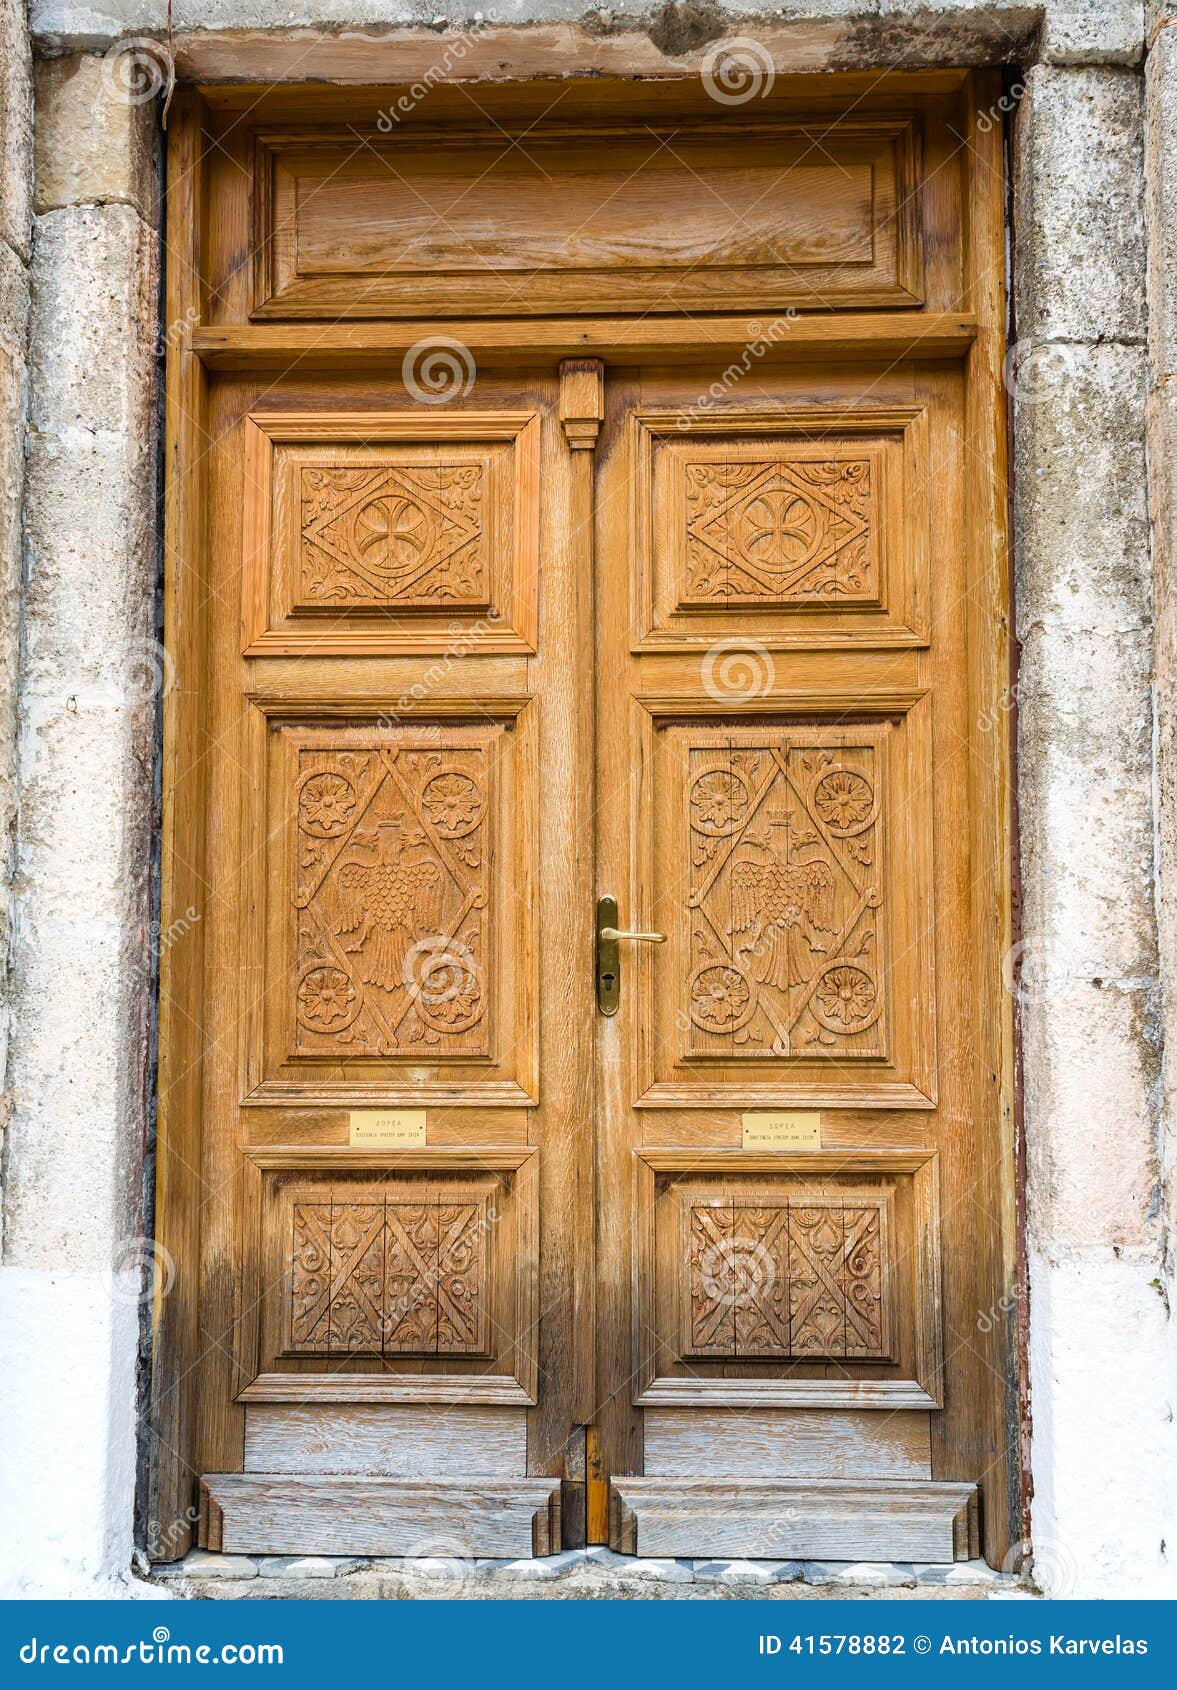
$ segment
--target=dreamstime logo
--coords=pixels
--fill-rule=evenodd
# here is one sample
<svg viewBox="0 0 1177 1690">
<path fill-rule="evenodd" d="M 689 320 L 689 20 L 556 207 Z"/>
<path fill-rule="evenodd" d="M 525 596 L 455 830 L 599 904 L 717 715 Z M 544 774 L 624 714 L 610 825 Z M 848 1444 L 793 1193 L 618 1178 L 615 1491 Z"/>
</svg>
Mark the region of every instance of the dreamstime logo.
<svg viewBox="0 0 1177 1690">
<path fill-rule="evenodd" d="M 1004 366 L 1004 380 L 1007 391 L 1020 403 L 1035 403 L 1041 399 L 1057 396 L 1061 388 L 1070 382 L 1075 372 L 1075 349 L 1069 345 L 1020 343 L 1008 350 Z"/>
<path fill-rule="evenodd" d="M 402 973 L 405 986 L 423 1021 L 434 1030 L 454 1034 L 468 1031 L 481 1017 L 483 1011 L 481 970 L 469 947 L 456 939 L 443 936 L 427 936 L 414 942 L 404 957 Z"/>
<path fill-rule="evenodd" d="M 758 1241 L 724 1238 L 714 1243 L 703 1253 L 699 1263 L 700 1283 L 710 1301 L 725 1308 L 752 1308 L 770 1296 L 776 1281 L 776 1264 L 766 1247 Z"/>
<path fill-rule="evenodd" d="M 702 82 L 709 96 L 718 103 L 729 105 L 743 105 L 756 98 L 767 96 L 775 83 L 775 69 L 770 55 L 761 43 L 749 38 L 738 38 L 729 42 L 719 42 L 706 56 L 701 66 Z"/>
<path fill-rule="evenodd" d="M 284 1664 L 284 1650 L 282 1644 L 226 1641 L 218 1646 L 206 1643 L 193 1644 L 173 1641 L 168 1626 L 158 1625 L 153 1629 L 150 1640 L 142 1638 L 133 1641 L 76 1643 L 43 1641 L 34 1636 L 18 1650 L 18 1659 L 23 1665 L 153 1665 L 176 1666 Z"/>
<path fill-rule="evenodd" d="M 130 106 L 146 104 L 162 93 L 168 99 L 175 85 L 175 64 L 165 44 L 149 37 L 129 37 L 117 41 L 105 53 L 102 64 L 102 77 L 107 90 L 113 97 Z"/>
<path fill-rule="evenodd" d="M 166 697 L 175 685 L 176 669 L 172 655 L 161 642 L 153 638 L 145 638 L 135 642 L 128 655 L 126 667 L 126 693 L 132 703 L 145 703 Z"/>
<path fill-rule="evenodd" d="M 984 1335 L 990 1333 L 999 1325 L 1005 1325 L 1008 1315 L 1016 1308 L 1016 1296 L 1008 1292 L 986 1311 L 980 1312 L 976 1319 L 977 1330 Z"/>
<path fill-rule="evenodd" d="M 775 666 L 768 650 L 758 642 L 730 638 L 713 645 L 704 656 L 701 667 L 702 684 L 710 697 L 717 702 L 737 704 L 749 702 L 769 692 L 775 679 Z"/>
<path fill-rule="evenodd" d="M 193 1528 L 199 1524 L 199 1508 L 190 1504 L 181 1514 L 173 1519 L 165 1526 L 157 1519 L 148 1520 L 146 1531 L 146 1543 L 152 1559 L 165 1561 L 176 1559 L 183 1548 L 189 1542 Z"/>
<path fill-rule="evenodd" d="M 149 984 L 154 984 L 157 968 L 165 955 L 186 937 L 201 920 L 200 912 L 194 905 L 190 905 L 165 927 L 158 919 L 152 920 L 147 926 L 147 944 L 135 959 L 134 966 L 141 979 Z"/>
<path fill-rule="evenodd" d="M 1020 691 L 1020 682 L 1005 688 L 1000 699 L 995 703 L 988 706 L 979 713 L 977 723 L 978 728 L 981 733 L 987 734 L 993 731 L 1004 717 L 1008 717 L 1018 706 Z"/>
<path fill-rule="evenodd" d="M 468 1544 L 456 1539 L 440 1536 L 423 1540 L 406 1553 L 403 1559 L 403 1572 L 446 1581 L 446 1597 L 459 1597 L 476 1575 L 476 1560 Z"/>
<path fill-rule="evenodd" d="M 142 1237 L 133 1237 L 122 1241 L 116 1246 L 108 1275 L 108 1289 L 112 1301 L 142 1305 L 169 1296 L 175 1282 L 176 1266 L 171 1254 L 155 1240 Z"/>
<path fill-rule="evenodd" d="M 1028 1577 L 1048 1598 L 1063 1599 L 1073 1596 L 1078 1580 L 1078 1562 L 1071 1549 L 1052 1538 L 1036 1534 L 1032 1538 L 1020 1540 L 1012 1545 L 1002 1562 L 1002 1573 Z"/>
<path fill-rule="evenodd" d="M 709 414 L 716 403 L 728 397 L 751 369 L 754 361 L 764 357 L 773 345 L 784 337 L 798 316 L 796 308 L 789 306 L 766 326 L 756 320 L 747 323 L 746 328 L 749 337 L 738 359 L 729 364 L 717 379 L 676 415 L 676 427 L 681 431 L 688 431 L 700 417 Z"/>
<path fill-rule="evenodd" d="M 428 404 L 442 404 L 467 395 L 473 387 L 476 375 L 476 363 L 470 351 L 461 341 L 447 337 L 431 337 L 416 342 L 406 353 L 402 362 L 402 379 L 407 390 L 418 401 Z"/>
<path fill-rule="evenodd" d="M 1008 994 L 1020 1005 L 1032 1004 L 1047 998 L 1060 981 L 1048 947 L 1039 940 L 1020 940 L 1005 953 L 1002 964 L 1003 983 Z"/>
<path fill-rule="evenodd" d="M 165 357 L 169 349 L 174 349 L 183 345 L 189 331 L 199 323 L 201 311 L 194 305 L 189 305 L 183 315 L 170 322 L 157 336 L 154 355 L 159 358 Z"/>
<path fill-rule="evenodd" d="M 983 133 L 987 133 L 999 124 L 1002 116 L 1014 110 L 1026 92 L 1025 85 L 1017 81 L 988 110 L 979 114 L 976 119 L 976 128 Z"/>
<path fill-rule="evenodd" d="M 499 631 L 501 619 L 499 611 L 492 609 L 488 614 L 471 623 L 452 622 L 449 626 L 451 641 L 438 659 L 429 665 L 409 689 L 400 695 L 395 705 L 384 711 L 375 719 L 380 728 L 400 725 L 405 719 L 411 719 L 416 708 L 431 696 L 461 659 L 477 651 L 484 634 Z M 414 730 L 424 740 L 439 739 L 442 731 L 436 723 L 422 722 Z"/>
</svg>

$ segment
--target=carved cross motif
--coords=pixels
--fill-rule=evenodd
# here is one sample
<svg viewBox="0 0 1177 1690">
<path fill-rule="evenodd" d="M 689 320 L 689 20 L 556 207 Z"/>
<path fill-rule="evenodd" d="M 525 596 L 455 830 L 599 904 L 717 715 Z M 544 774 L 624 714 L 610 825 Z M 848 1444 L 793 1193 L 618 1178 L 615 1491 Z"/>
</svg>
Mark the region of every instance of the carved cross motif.
<svg viewBox="0 0 1177 1690">
<path fill-rule="evenodd" d="M 872 535 L 874 492 L 870 458 L 841 458 L 819 461 L 779 456 L 752 462 L 693 462 L 686 466 L 686 542 L 687 576 L 683 605 L 747 603 L 753 605 L 839 599 L 849 602 L 874 599 L 878 586 Z"/>
<path fill-rule="evenodd" d="M 367 603 L 422 605 L 438 602 L 476 605 L 488 602 L 487 564 L 482 543 L 483 470 L 478 464 L 383 464 L 367 468 L 304 465 L 301 471 L 301 591 L 308 601 L 337 602 L 342 606 Z"/>
</svg>

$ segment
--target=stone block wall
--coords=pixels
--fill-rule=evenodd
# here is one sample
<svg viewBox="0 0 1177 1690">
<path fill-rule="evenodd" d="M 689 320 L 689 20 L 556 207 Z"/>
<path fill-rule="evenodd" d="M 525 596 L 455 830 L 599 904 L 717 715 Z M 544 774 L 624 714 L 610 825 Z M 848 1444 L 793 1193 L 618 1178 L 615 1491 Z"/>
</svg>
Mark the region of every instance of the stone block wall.
<svg viewBox="0 0 1177 1690">
<path fill-rule="evenodd" d="M 101 56 L 73 56 L 36 65 L 35 160 L 23 170 L 28 290 L 25 399 L 14 463 L 24 469 L 16 684 L 4 692 L 15 711 L 4 742 L 15 762 L 19 793 L 7 890 L 12 909 L 6 998 L 12 1033 L 8 1047 L 3 1267 L 0 1271 L 0 1423 L 0 1479 L 11 1546 L 37 1544 L 41 1566 L 22 1571 L 59 1591 L 90 1590 L 129 1567 L 136 1454 L 135 1378 L 144 1259 L 143 1151 L 149 1086 L 151 952 L 149 927 L 160 651 L 156 638 L 159 234 L 154 111 L 120 99 Z"/>
<path fill-rule="evenodd" d="M 514 0 L 509 20 L 476 27 L 463 74 L 696 73 L 707 44 L 723 35 L 755 35 L 783 71 L 1015 62 L 1013 346 L 1018 763 L 1023 930 L 1016 977 L 1023 1050 L 1033 1535 L 1036 1577 L 1053 1594 L 1177 1595 L 1177 1344 L 1172 1316 L 1177 1070 L 1177 14 L 1152 0 L 1051 0 L 1047 5 L 942 0 L 880 12 L 865 0 L 631 2 L 587 9 L 573 0 Z M 0 1447 L 14 1585 L 90 1590 L 125 1578 L 132 1552 L 136 1350 L 145 1229 L 141 1167 L 149 1123 L 151 948 L 148 922 L 158 696 L 171 677 L 156 641 L 159 227 L 156 102 L 130 101 L 107 53 L 120 36 L 165 34 L 160 0 L 31 1 L 37 120 L 31 120 L 29 35 L 16 0 L 0 0 L 7 93 L 0 136 L 0 813 L 8 853 L 0 925 L 8 969 L 4 1260 L 0 1276 Z M 309 0 L 294 28 L 272 0 L 176 0 L 173 51 L 182 76 L 374 78 L 437 61 L 476 8 L 419 11 L 372 0 Z"/>
<path fill-rule="evenodd" d="M 1163 1363 L 1173 1349 L 1162 1275 L 1164 1242 L 1159 1147 L 1164 1021 L 1157 925 L 1152 577 L 1146 458 L 1146 404 L 1149 380 L 1144 184 L 1145 80 L 1131 67 L 1036 65 L 1015 120 L 1015 624 L 1020 651 L 1018 755 L 1023 913 L 1021 986 L 1036 1555 L 1079 1594 L 1096 1594 L 1130 1559 L 1145 1595 L 1173 1586 L 1164 1548 L 1175 1491 L 1157 1478 L 1177 1463 L 1169 1427 L 1174 1382 Z M 1099 1476 L 1077 1482 L 1085 1452 L 1098 1451 Z M 1141 1438 L 1155 1450 L 1152 1463 L 1140 1462 Z"/>
</svg>

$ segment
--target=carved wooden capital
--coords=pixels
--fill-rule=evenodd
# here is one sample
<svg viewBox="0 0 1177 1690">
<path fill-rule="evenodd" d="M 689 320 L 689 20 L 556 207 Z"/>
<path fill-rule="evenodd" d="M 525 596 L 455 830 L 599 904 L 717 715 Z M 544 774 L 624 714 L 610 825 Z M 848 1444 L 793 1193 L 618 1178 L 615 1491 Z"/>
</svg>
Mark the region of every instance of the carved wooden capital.
<svg viewBox="0 0 1177 1690">
<path fill-rule="evenodd" d="M 559 415 L 570 450 L 594 450 L 604 412 L 604 365 L 600 359 L 567 359 L 560 363 Z"/>
</svg>

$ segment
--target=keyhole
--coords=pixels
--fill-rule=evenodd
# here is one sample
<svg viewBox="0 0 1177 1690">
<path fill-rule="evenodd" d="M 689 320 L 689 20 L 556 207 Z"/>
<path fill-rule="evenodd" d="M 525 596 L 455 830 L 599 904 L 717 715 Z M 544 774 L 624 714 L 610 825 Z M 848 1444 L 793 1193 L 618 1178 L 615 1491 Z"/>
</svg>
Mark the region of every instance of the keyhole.
<svg viewBox="0 0 1177 1690">
<path fill-rule="evenodd" d="M 603 988 L 607 991 L 611 990 L 615 979 L 615 974 L 608 972 L 602 973 L 602 982 Z"/>
</svg>

